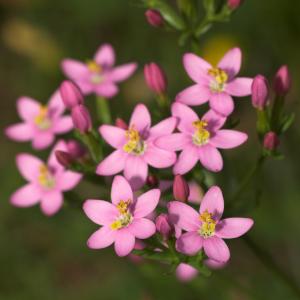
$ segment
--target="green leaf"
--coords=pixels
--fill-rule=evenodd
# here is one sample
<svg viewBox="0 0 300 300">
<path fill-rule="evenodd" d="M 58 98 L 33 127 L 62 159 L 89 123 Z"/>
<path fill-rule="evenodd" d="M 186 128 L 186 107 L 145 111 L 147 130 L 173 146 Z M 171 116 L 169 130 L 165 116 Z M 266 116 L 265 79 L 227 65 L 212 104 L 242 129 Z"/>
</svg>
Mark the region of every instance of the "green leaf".
<svg viewBox="0 0 300 300">
<path fill-rule="evenodd" d="M 295 113 L 290 113 L 292 114 L 285 115 L 283 119 L 282 120 L 280 128 L 280 134 L 285 133 L 291 126 L 294 123 L 295 119 Z"/>
</svg>

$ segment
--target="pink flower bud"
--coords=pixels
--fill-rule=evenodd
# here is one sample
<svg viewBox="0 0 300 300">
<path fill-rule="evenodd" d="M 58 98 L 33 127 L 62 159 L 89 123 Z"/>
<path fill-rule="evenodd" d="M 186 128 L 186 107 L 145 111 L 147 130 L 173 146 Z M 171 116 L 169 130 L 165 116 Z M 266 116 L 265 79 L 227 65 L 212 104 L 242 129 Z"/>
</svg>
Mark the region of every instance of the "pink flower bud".
<svg viewBox="0 0 300 300">
<path fill-rule="evenodd" d="M 228 7 L 233 10 L 237 9 L 241 4 L 242 2 L 242 0 L 228 0 L 227 3 Z"/>
<path fill-rule="evenodd" d="M 148 186 L 153 187 L 157 187 L 159 183 L 157 177 L 154 175 L 148 175 L 146 182 Z"/>
<path fill-rule="evenodd" d="M 128 125 L 127 124 L 123 119 L 119 118 L 117 118 L 115 122 L 115 125 L 120 128 L 126 130 L 128 129 Z"/>
<path fill-rule="evenodd" d="M 74 127 L 78 129 L 81 133 L 86 133 L 91 130 L 92 126 L 92 122 L 90 114 L 87 108 L 83 105 L 78 105 L 74 107 L 73 107 L 71 111 L 71 116 L 73 121 Z"/>
<path fill-rule="evenodd" d="M 70 140 L 67 142 L 67 146 L 68 152 L 73 159 L 75 159 L 83 157 L 87 152 L 87 150 L 78 142 L 74 140 Z"/>
<path fill-rule="evenodd" d="M 291 87 L 291 77 L 287 65 L 284 65 L 280 67 L 276 74 L 274 78 L 274 82 L 273 86 L 276 94 L 281 96 L 285 96 L 289 91 Z"/>
<path fill-rule="evenodd" d="M 269 95 L 269 88 L 267 79 L 263 76 L 261 75 L 257 75 L 254 79 L 252 85 L 252 103 L 253 107 L 259 109 L 259 110 L 263 110 L 267 104 Z"/>
<path fill-rule="evenodd" d="M 165 240 L 169 238 L 174 231 L 173 225 L 169 222 L 169 219 L 167 214 L 160 214 L 156 219 L 155 224 L 156 222 L 156 228 L 158 232 L 162 235 Z"/>
<path fill-rule="evenodd" d="M 280 142 L 280 141 L 276 133 L 274 132 L 268 132 L 264 137 L 263 145 L 265 149 L 272 151 L 275 150 L 279 146 Z"/>
<path fill-rule="evenodd" d="M 57 160 L 62 166 L 67 168 L 72 164 L 73 160 L 71 156 L 68 152 L 57 150 L 56 152 L 55 150 L 55 155 Z"/>
<path fill-rule="evenodd" d="M 154 27 L 161 27 L 164 23 L 163 17 L 162 16 L 159 11 L 158 11 L 154 9 L 149 9 L 145 12 L 145 16 L 148 22 L 148 23 Z"/>
<path fill-rule="evenodd" d="M 158 94 L 164 93 L 166 91 L 167 87 L 167 79 L 165 74 L 163 70 L 155 63 L 150 63 L 144 66 L 144 74 L 146 82 L 149 88 L 153 91 Z"/>
<path fill-rule="evenodd" d="M 189 186 L 185 179 L 180 175 L 176 175 L 174 179 L 173 186 L 173 193 L 175 200 L 183 202 L 187 202 L 189 195 L 190 191 L 189 190 Z"/>
<path fill-rule="evenodd" d="M 77 105 L 85 103 L 82 95 L 78 87 L 72 82 L 68 80 L 65 80 L 61 85 L 59 90 L 63 101 L 66 107 L 70 109 Z"/>
</svg>

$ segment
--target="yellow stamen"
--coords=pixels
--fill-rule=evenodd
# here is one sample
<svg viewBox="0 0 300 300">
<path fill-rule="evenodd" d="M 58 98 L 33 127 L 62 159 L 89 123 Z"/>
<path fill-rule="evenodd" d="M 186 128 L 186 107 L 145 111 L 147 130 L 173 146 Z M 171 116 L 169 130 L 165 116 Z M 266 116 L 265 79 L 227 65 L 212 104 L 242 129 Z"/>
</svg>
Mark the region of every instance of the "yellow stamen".
<svg viewBox="0 0 300 300">
<path fill-rule="evenodd" d="M 41 186 L 45 188 L 53 188 L 55 185 L 55 181 L 53 176 L 47 167 L 48 166 L 44 165 L 45 164 L 41 165 L 39 171 L 40 173 L 38 177 L 38 181 Z"/>
<path fill-rule="evenodd" d="M 119 210 L 120 214 L 124 214 L 128 212 L 128 207 L 130 204 L 131 200 L 129 199 L 126 201 L 122 200 L 118 203 L 117 208 Z"/>
<path fill-rule="evenodd" d="M 129 207 L 131 203 L 131 200 L 129 199 L 125 201 L 123 200 L 120 201 L 117 206 L 116 206 L 120 214 L 118 217 L 110 226 L 112 230 L 117 230 L 127 226 L 132 222 L 133 218 L 129 210 Z"/>
<path fill-rule="evenodd" d="M 44 130 L 48 129 L 51 125 L 51 120 L 49 119 L 48 112 L 48 107 L 46 106 L 41 106 L 40 109 L 39 114 L 34 118 L 34 122 L 40 129 Z"/>
<path fill-rule="evenodd" d="M 197 120 L 199 121 L 195 121 L 192 123 L 196 130 L 193 136 L 193 143 L 199 146 L 203 145 L 207 143 L 210 137 L 210 132 L 206 129 L 205 129 L 208 125 L 208 123 L 206 121 L 202 120 Z"/>
<path fill-rule="evenodd" d="M 101 73 L 102 71 L 102 67 L 94 61 L 92 60 L 88 60 L 86 64 L 90 72 L 91 71 L 93 73 Z"/>
<path fill-rule="evenodd" d="M 227 84 L 228 78 L 228 74 L 223 70 L 219 68 L 213 68 L 209 70 L 208 69 L 208 74 L 213 77 L 214 77 L 214 79 L 211 83 L 210 87 L 213 92 L 222 92 L 224 89 L 226 82 Z"/>
<path fill-rule="evenodd" d="M 207 238 L 213 236 L 215 232 L 216 225 L 216 221 L 212 218 L 212 214 L 210 213 L 206 210 L 206 211 L 202 213 L 199 217 L 200 221 L 202 222 L 201 226 L 199 230 L 199 234 L 205 238 Z"/>
<path fill-rule="evenodd" d="M 141 138 L 139 133 L 135 128 L 133 125 L 129 130 L 126 131 L 126 137 L 128 141 L 123 147 L 123 150 L 128 153 L 132 153 L 138 155 L 143 153 L 145 149 L 145 144 L 143 140 Z"/>
</svg>

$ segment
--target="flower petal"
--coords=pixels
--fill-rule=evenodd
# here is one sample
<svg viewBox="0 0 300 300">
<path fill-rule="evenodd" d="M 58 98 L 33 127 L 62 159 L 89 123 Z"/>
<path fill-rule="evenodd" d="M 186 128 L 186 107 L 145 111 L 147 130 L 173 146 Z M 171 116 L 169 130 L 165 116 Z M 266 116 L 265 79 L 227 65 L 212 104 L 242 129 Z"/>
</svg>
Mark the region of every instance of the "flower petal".
<svg viewBox="0 0 300 300">
<path fill-rule="evenodd" d="M 158 137 L 168 135 L 172 133 L 175 129 L 178 121 L 176 117 L 170 117 L 163 120 L 154 126 L 150 129 L 150 135 L 149 139 L 157 138 Z"/>
<path fill-rule="evenodd" d="M 208 124 L 207 129 L 210 133 L 214 133 L 218 130 L 225 124 L 226 120 L 227 119 L 223 116 L 215 112 L 214 110 L 210 109 L 208 112 L 203 115 L 202 120 L 208 121 L 207 122 Z"/>
<path fill-rule="evenodd" d="M 155 168 L 167 168 L 171 166 L 175 163 L 176 159 L 176 155 L 175 152 L 173 152 L 161 149 L 153 145 L 149 146 L 148 146 L 147 150 L 144 156 L 145 161 L 151 166 Z"/>
<path fill-rule="evenodd" d="M 39 102 L 34 99 L 27 97 L 22 97 L 17 100 L 17 110 L 19 115 L 22 120 L 32 122 L 35 117 L 39 114 L 41 106 Z"/>
<path fill-rule="evenodd" d="M 32 206 L 36 204 L 40 201 L 41 197 L 41 193 L 39 187 L 36 185 L 32 184 L 28 184 L 20 188 L 15 192 L 13 194 L 10 199 L 11 204 L 15 206 L 22 207 L 27 207 Z"/>
<path fill-rule="evenodd" d="M 200 147 L 199 148 L 198 153 L 200 161 L 203 166 L 210 171 L 214 172 L 218 172 L 222 170 L 223 166 L 223 161 L 222 157 L 220 153 L 216 148 L 209 144 L 207 144 Z"/>
<path fill-rule="evenodd" d="M 179 93 L 176 97 L 176 101 L 181 103 L 184 104 L 193 106 L 200 105 L 206 103 L 209 99 L 211 93 L 209 87 L 202 84 L 196 84 L 185 89 Z"/>
<path fill-rule="evenodd" d="M 219 220 L 221 217 L 223 213 L 224 209 L 224 202 L 223 195 L 221 189 L 217 186 L 213 186 L 207 191 L 202 200 L 200 206 L 200 214 L 204 213 L 206 211 L 213 214 L 213 216 L 215 220 Z"/>
<path fill-rule="evenodd" d="M 62 115 L 65 110 L 65 106 L 61 97 L 60 91 L 58 90 L 56 90 L 51 96 L 48 105 L 49 113 L 52 119 L 54 119 L 59 116 Z"/>
<path fill-rule="evenodd" d="M 16 157 L 16 163 L 19 170 L 22 176 L 27 180 L 31 182 L 35 182 L 37 179 L 40 173 L 40 167 L 45 164 L 38 158 L 32 155 L 23 153 L 22 154 L 18 154 Z"/>
<path fill-rule="evenodd" d="M 216 234 L 219 238 L 231 239 L 232 238 L 237 238 L 241 236 L 251 229 L 250 228 L 253 226 L 253 220 L 249 218 L 226 218 L 228 219 L 224 219 L 217 223 Z"/>
<path fill-rule="evenodd" d="M 82 175 L 79 173 L 74 172 L 70 171 L 66 171 L 62 173 L 61 173 L 58 178 L 57 180 L 58 182 L 58 188 L 62 191 L 66 191 L 71 190 L 76 187 L 82 178 Z"/>
<path fill-rule="evenodd" d="M 118 205 L 121 200 L 125 201 L 126 200 L 133 200 L 133 192 L 131 187 L 127 180 L 122 176 L 119 175 L 114 177 L 111 190 L 111 200 L 114 205 Z"/>
<path fill-rule="evenodd" d="M 220 262 L 227 262 L 230 258 L 230 252 L 228 247 L 225 242 L 221 239 L 215 236 L 211 237 L 203 240 L 203 244 L 204 250 L 207 256 L 211 259 L 216 260 Z"/>
<path fill-rule="evenodd" d="M 64 140 L 58 140 L 57 142 L 52 149 L 47 162 L 48 166 L 49 166 L 57 171 L 58 170 L 64 170 L 64 168 L 58 161 L 56 157 L 55 152 L 58 150 L 68 152 L 67 144 L 66 143 Z"/>
<path fill-rule="evenodd" d="M 176 249 L 180 252 L 189 255 L 194 255 L 198 253 L 201 249 L 203 245 L 203 239 L 197 232 L 193 231 L 182 234 L 176 242 Z"/>
<path fill-rule="evenodd" d="M 211 95 L 210 102 L 210 107 L 218 113 L 226 117 L 230 115 L 233 112 L 234 108 L 234 104 L 233 100 L 231 96 L 225 93 L 215 93 Z"/>
<path fill-rule="evenodd" d="M 108 77 L 110 81 L 117 82 L 123 81 L 125 80 L 133 74 L 137 68 L 137 64 L 135 63 L 128 63 L 130 64 L 125 64 L 114 68 L 110 71 Z"/>
<path fill-rule="evenodd" d="M 238 48 L 232 48 L 234 49 L 230 49 L 223 57 L 218 64 L 218 67 L 225 71 L 229 75 L 229 79 L 232 79 L 240 70 L 241 66 L 242 54 L 240 49 Z"/>
<path fill-rule="evenodd" d="M 99 127 L 99 131 L 104 140 L 110 145 L 116 149 L 122 147 L 126 142 L 126 131 L 123 129 L 115 126 L 109 125 L 103 125 Z"/>
<path fill-rule="evenodd" d="M 53 129 L 54 133 L 59 134 L 63 134 L 69 131 L 74 127 L 73 124 L 72 118 L 69 116 L 65 116 L 58 118 L 53 125 Z"/>
<path fill-rule="evenodd" d="M 197 147 L 196 147 L 192 145 L 187 145 L 180 154 L 177 161 L 174 166 L 173 169 L 173 173 L 176 174 L 180 174 L 182 175 L 190 171 L 196 164 L 199 159 L 198 151 Z"/>
<path fill-rule="evenodd" d="M 90 220 L 99 225 L 104 225 L 108 226 L 112 224 L 117 217 L 118 217 L 119 213 L 116 207 L 111 203 L 104 200 L 99 200 L 89 199 L 84 202 L 83 206 L 83 210 Z"/>
<path fill-rule="evenodd" d="M 115 242 L 115 250 L 117 255 L 121 257 L 126 256 L 134 249 L 135 241 L 135 237 L 131 234 L 127 228 L 126 228 L 116 231 Z"/>
<path fill-rule="evenodd" d="M 115 53 L 113 47 L 109 44 L 104 44 L 100 46 L 96 52 L 95 57 L 94 55 L 94 60 L 103 67 L 110 67 L 114 65 L 115 63 Z"/>
<path fill-rule="evenodd" d="M 167 135 L 156 139 L 154 142 L 155 145 L 160 148 L 163 149 L 170 151 L 178 151 L 183 149 L 187 145 L 191 143 L 191 136 L 181 133 L 176 133 L 168 135 Z"/>
<path fill-rule="evenodd" d="M 156 230 L 155 224 L 152 221 L 145 218 L 140 218 L 142 219 L 134 219 L 132 223 L 128 226 L 128 229 L 136 238 L 141 239 L 146 239 L 150 237 L 154 234 L 155 234 Z"/>
<path fill-rule="evenodd" d="M 148 215 L 153 211 L 154 211 L 159 202 L 160 197 L 160 193 L 161 194 L 159 189 L 152 189 L 138 197 L 135 203 L 133 212 L 134 218 L 142 218 Z"/>
<path fill-rule="evenodd" d="M 62 62 L 61 66 L 63 71 L 66 76 L 73 80 L 81 79 L 85 78 L 88 79 L 89 75 L 89 71 L 86 65 L 83 63 L 79 61 L 72 59 L 64 59 Z"/>
<path fill-rule="evenodd" d="M 147 108 L 144 104 L 138 104 L 134 109 L 133 113 L 132 113 L 130 121 L 129 126 L 130 127 L 134 126 L 140 133 L 144 132 L 150 129 L 151 125 L 151 117 L 149 112 Z"/>
<path fill-rule="evenodd" d="M 180 263 L 176 269 L 176 277 L 181 281 L 186 282 L 191 280 L 195 278 L 198 274 L 199 273 L 198 270 L 188 264 L 184 263 Z"/>
<path fill-rule="evenodd" d="M 117 94 L 119 90 L 116 84 L 115 84 L 111 82 L 104 82 L 94 87 L 95 93 L 100 96 L 108 98 L 112 98 L 113 97 Z"/>
<path fill-rule="evenodd" d="M 48 216 L 52 216 L 53 215 L 59 211 L 63 204 L 63 195 L 61 192 L 57 191 L 53 190 L 55 191 L 50 191 L 46 193 L 42 196 L 41 203 L 41 209 L 44 214 Z"/>
<path fill-rule="evenodd" d="M 116 174 L 124 170 L 127 154 L 122 150 L 117 150 L 111 153 L 111 154 L 101 161 L 97 167 L 96 172 L 99 175 L 106 176 L 110 176 Z"/>
<path fill-rule="evenodd" d="M 36 132 L 33 138 L 32 145 L 34 149 L 38 150 L 42 150 L 46 148 L 52 144 L 54 140 L 54 135 L 52 132 L 48 131 L 38 131 L 40 132 Z"/>
<path fill-rule="evenodd" d="M 216 132 L 216 133 L 210 140 L 210 144 L 217 148 L 224 149 L 229 149 L 237 147 L 245 142 L 246 142 L 247 138 L 248 138 L 247 134 L 238 131 L 232 130 L 220 130 Z"/>
<path fill-rule="evenodd" d="M 233 96 L 241 97 L 251 95 L 251 88 L 253 80 L 252 78 L 237 78 L 233 80 L 226 85 L 226 92 Z"/>
<path fill-rule="evenodd" d="M 33 128 L 30 124 L 26 123 L 19 123 L 10 126 L 5 129 L 5 133 L 7 137 L 13 140 L 22 142 L 29 141 L 33 138 L 34 134 L 34 132 Z"/>
<path fill-rule="evenodd" d="M 200 221 L 198 212 L 187 204 L 177 201 L 171 201 L 173 202 L 169 202 L 168 207 L 169 217 L 171 222 L 175 225 L 186 231 L 196 231 L 198 230 L 200 225 Z"/>
<path fill-rule="evenodd" d="M 116 231 L 111 230 L 109 227 L 104 226 L 104 227 L 101 228 L 93 233 L 89 238 L 87 242 L 87 246 L 92 249 L 100 249 L 108 247 L 115 241 Z"/>
</svg>

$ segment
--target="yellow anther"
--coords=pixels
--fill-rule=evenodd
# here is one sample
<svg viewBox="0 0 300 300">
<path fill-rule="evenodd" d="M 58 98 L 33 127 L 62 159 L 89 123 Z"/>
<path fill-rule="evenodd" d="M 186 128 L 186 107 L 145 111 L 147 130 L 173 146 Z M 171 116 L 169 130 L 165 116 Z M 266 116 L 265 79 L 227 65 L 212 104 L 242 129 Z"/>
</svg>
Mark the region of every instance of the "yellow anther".
<svg viewBox="0 0 300 300">
<path fill-rule="evenodd" d="M 117 230 L 122 228 L 122 225 L 121 220 L 117 220 L 113 222 L 110 226 L 112 230 Z"/>
<path fill-rule="evenodd" d="M 46 165 L 44 165 L 44 164 L 40 166 L 39 171 L 38 181 L 41 186 L 45 188 L 53 188 L 55 184 L 55 181 L 53 176 L 49 170 Z"/>
<path fill-rule="evenodd" d="M 102 69 L 102 67 L 94 61 L 92 60 L 88 60 L 86 64 L 90 72 L 91 71 L 93 73 L 101 73 Z"/>
<path fill-rule="evenodd" d="M 41 106 L 39 112 L 39 114 L 34 118 L 34 122 L 39 128 L 43 130 L 44 129 L 48 129 L 51 125 L 51 121 L 49 120 L 48 113 L 48 107 L 46 106 Z"/>
<path fill-rule="evenodd" d="M 129 210 L 129 207 L 131 203 L 131 201 L 130 199 L 126 200 L 127 201 L 121 200 L 116 206 L 120 214 L 118 217 L 110 226 L 112 230 L 117 230 L 127 226 L 131 223 L 133 219 L 132 215 Z"/>
<path fill-rule="evenodd" d="M 196 128 L 195 132 L 193 136 L 193 140 L 194 144 L 199 145 L 203 145 L 207 143 L 210 137 L 210 132 L 206 129 L 205 129 L 208 125 L 207 121 L 203 120 L 197 120 L 192 123 L 192 125 Z"/>
<path fill-rule="evenodd" d="M 122 200 L 118 203 L 117 208 L 119 210 L 120 214 L 124 214 L 128 212 L 128 208 L 131 202 L 130 198 L 129 200 L 126 201 Z"/>
<path fill-rule="evenodd" d="M 219 68 L 213 68 L 209 70 L 208 69 L 208 74 L 214 78 L 210 85 L 210 88 L 212 92 L 221 92 L 223 91 L 228 80 L 228 74 L 223 70 Z"/>
<path fill-rule="evenodd" d="M 211 213 L 209 213 L 206 209 L 206 211 L 202 213 L 199 217 L 200 221 L 202 222 L 201 226 L 199 230 L 200 235 L 204 237 L 205 238 L 210 237 L 214 235 L 216 226 L 216 222 L 213 218 Z"/>
<path fill-rule="evenodd" d="M 139 132 L 133 126 L 128 130 L 126 132 L 126 137 L 128 141 L 123 147 L 123 150 L 128 153 L 138 154 L 142 154 L 144 151 L 145 145 L 143 141 L 140 136 Z"/>
</svg>

